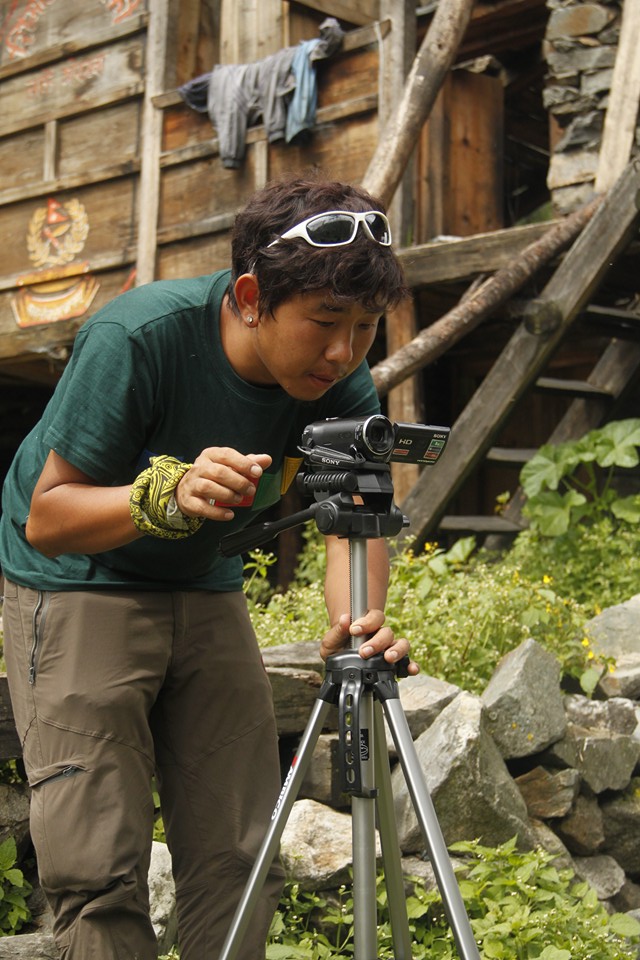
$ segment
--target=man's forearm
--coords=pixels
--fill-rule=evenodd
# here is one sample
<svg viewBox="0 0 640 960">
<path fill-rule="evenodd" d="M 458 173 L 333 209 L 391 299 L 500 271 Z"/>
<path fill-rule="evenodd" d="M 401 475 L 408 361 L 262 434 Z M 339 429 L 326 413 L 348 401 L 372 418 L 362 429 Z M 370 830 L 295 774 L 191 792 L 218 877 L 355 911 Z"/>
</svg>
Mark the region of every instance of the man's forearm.
<svg viewBox="0 0 640 960">
<path fill-rule="evenodd" d="M 331 625 L 335 624 L 341 615 L 351 612 L 350 586 L 349 551 L 349 541 L 335 538 L 327 538 L 327 572 L 325 582 L 325 600 Z M 368 540 L 367 559 L 367 586 L 368 608 L 384 610 L 386 600 L 389 571 L 388 551 L 384 539 Z"/>
</svg>

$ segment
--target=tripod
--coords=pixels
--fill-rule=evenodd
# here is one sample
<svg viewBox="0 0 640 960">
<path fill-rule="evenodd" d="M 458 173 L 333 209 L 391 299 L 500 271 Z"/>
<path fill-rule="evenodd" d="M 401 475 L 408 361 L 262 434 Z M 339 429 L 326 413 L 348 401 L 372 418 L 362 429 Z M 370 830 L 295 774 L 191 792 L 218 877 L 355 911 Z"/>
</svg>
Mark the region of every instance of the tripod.
<svg viewBox="0 0 640 960">
<path fill-rule="evenodd" d="M 276 854 L 286 823 L 311 761 L 312 754 L 331 706 L 338 706 L 339 768 L 343 791 L 352 795 L 352 839 L 354 934 L 354 960 L 375 960 L 377 956 L 376 866 L 376 819 L 377 815 L 388 898 L 395 960 L 411 960 L 411 945 L 383 719 L 384 712 L 410 794 L 461 960 L 481 960 L 431 798 L 425 785 L 416 751 L 400 701 L 396 676 L 406 676 L 406 662 L 391 666 L 380 654 L 364 660 L 355 650 L 350 649 L 327 658 L 324 680 L 274 810 L 271 821 L 220 954 L 220 960 L 236 960 L 260 892 Z M 316 474 L 302 480 L 307 490 L 314 492 L 317 503 L 286 520 L 263 524 L 258 539 L 254 528 L 224 538 L 222 550 L 229 555 L 243 551 L 251 538 L 252 545 L 272 538 L 273 534 L 314 517 L 319 531 L 349 538 L 351 620 L 367 612 L 367 540 L 397 534 L 406 521 L 393 502 L 388 464 L 367 464 L 367 473 Z"/>
</svg>

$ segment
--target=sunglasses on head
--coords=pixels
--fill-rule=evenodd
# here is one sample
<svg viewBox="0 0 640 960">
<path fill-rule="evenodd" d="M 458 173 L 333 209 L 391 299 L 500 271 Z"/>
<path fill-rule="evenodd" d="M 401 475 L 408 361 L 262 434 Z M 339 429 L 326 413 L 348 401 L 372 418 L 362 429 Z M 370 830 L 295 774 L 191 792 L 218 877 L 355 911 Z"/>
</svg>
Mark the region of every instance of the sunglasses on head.
<svg viewBox="0 0 640 960">
<path fill-rule="evenodd" d="M 383 246 L 390 246 L 392 242 L 390 225 L 386 215 L 379 211 L 352 212 L 335 210 L 317 214 L 306 219 L 288 230 L 269 244 L 269 248 L 283 239 L 303 238 L 310 245 L 318 247 L 328 247 L 346 245 L 352 243 L 356 237 L 360 223 L 370 239 Z"/>
</svg>

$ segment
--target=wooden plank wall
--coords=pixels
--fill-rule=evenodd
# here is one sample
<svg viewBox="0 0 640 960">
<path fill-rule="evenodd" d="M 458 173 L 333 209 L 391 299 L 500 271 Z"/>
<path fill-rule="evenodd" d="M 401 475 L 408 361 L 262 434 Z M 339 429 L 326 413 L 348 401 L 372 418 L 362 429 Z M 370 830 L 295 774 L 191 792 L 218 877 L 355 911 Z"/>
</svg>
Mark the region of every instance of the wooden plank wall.
<svg viewBox="0 0 640 960">
<path fill-rule="evenodd" d="M 129 284 L 135 260 L 141 112 L 146 56 L 147 0 L 123 0 L 116 4 L 90 0 L 80 5 L 70 0 L 48 3 L 40 2 L 2 3 L 0 26 L 0 95 L 3 107 L 0 117 L 0 236 L 3 240 L 3 267 L 0 279 L 0 360 L 19 359 L 27 369 L 31 356 L 65 357 L 65 348 L 86 316 Z"/>
<path fill-rule="evenodd" d="M 319 167 L 326 175 L 354 182 L 362 179 L 378 134 L 377 117 L 378 87 L 378 51 L 374 29 L 362 28 L 350 32 L 342 52 L 318 65 L 318 106 L 317 123 L 310 141 L 300 144 L 268 143 L 264 126 L 249 128 L 245 160 L 238 170 L 225 169 L 219 159 L 216 132 L 206 117 L 187 109 L 177 94 L 170 93 L 158 99 L 157 104 L 163 111 L 163 133 L 161 157 L 161 185 L 158 218 L 158 247 L 157 276 L 165 278 L 215 269 L 228 264 L 228 232 L 236 211 L 253 191 L 270 179 Z M 315 26 L 305 31 L 308 38 L 317 35 Z"/>
<path fill-rule="evenodd" d="M 381 31 L 341 21 L 348 34 L 343 52 L 318 66 L 319 94 L 318 127 L 305 145 L 268 144 L 263 126 L 249 130 L 246 159 L 237 171 L 223 168 L 218 155 L 216 132 L 206 116 L 191 111 L 177 94 L 178 85 L 209 70 L 216 61 L 257 58 L 316 35 L 332 4 L 306 5 L 275 0 L 243 0 L 244 28 L 233 0 L 153 0 L 152 17 L 148 0 L 88 0 L 80 6 L 72 0 L 0 0 L 0 234 L 5 254 L 0 279 L 0 366 L 26 379 L 47 381 L 40 357 L 61 370 L 78 327 L 102 305 L 132 283 L 207 272 L 228 264 L 228 233 L 236 210 L 266 179 L 315 167 L 330 175 L 352 181 L 361 180 L 377 137 L 378 47 Z M 362 22 L 370 11 L 342 2 L 340 9 Z M 269 31 L 256 31 L 245 7 L 270 23 Z"/>
</svg>

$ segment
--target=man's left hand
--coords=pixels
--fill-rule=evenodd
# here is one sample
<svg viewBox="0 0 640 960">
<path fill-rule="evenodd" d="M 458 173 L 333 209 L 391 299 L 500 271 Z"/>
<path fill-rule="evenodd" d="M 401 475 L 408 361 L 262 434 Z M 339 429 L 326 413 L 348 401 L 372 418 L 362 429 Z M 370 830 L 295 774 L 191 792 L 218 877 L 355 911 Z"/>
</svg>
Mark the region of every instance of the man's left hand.
<svg viewBox="0 0 640 960">
<path fill-rule="evenodd" d="M 409 654 L 410 650 L 409 642 L 403 638 L 396 638 L 391 628 L 384 626 L 385 617 L 383 611 L 372 609 L 351 623 L 349 614 L 343 614 L 335 624 L 326 633 L 321 643 L 320 652 L 323 659 L 342 650 L 347 649 L 353 644 L 362 658 L 366 659 L 376 654 L 383 654 L 385 659 L 391 664 L 396 663 Z M 420 669 L 417 663 L 411 661 L 408 668 L 409 675 L 417 675 Z M 361 638 L 360 646 L 356 645 Z"/>
</svg>

